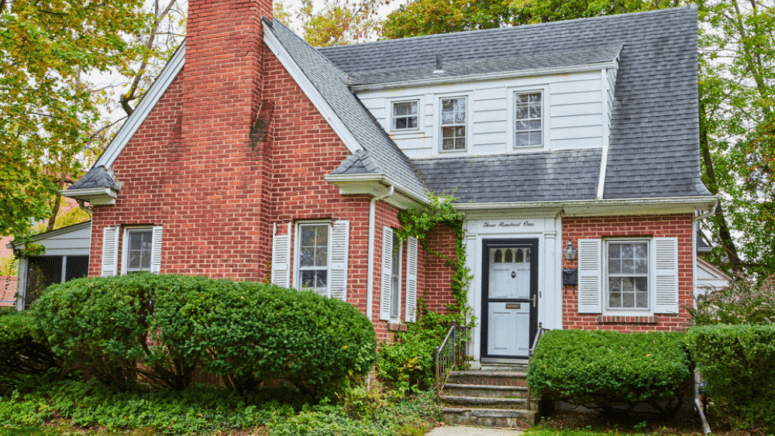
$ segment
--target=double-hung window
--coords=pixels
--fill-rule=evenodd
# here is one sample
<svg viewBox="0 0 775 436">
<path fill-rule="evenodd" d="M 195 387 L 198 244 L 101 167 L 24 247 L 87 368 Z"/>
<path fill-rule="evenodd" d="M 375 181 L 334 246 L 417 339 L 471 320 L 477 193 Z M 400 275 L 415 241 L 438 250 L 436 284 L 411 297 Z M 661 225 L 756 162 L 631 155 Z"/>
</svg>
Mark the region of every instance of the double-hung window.
<svg viewBox="0 0 775 436">
<path fill-rule="evenodd" d="M 414 101 L 394 102 L 392 105 L 392 130 L 399 131 L 416 130 L 418 127 L 418 111 L 419 101 L 415 100 Z"/>
<path fill-rule="evenodd" d="M 542 110 L 542 96 L 541 92 L 533 92 L 529 93 L 519 93 L 515 95 L 515 147 L 538 146 L 542 145 L 542 133 L 543 129 Z"/>
<path fill-rule="evenodd" d="M 149 228 L 145 229 L 128 229 L 126 233 L 127 254 L 126 269 L 126 273 L 143 272 L 147 272 L 151 271 L 151 263 L 153 240 L 152 229 Z"/>
<path fill-rule="evenodd" d="M 328 295 L 329 255 L 329 224 L 303 224 L 299 226 L 300 235 L 299 258 L 299 273 L 300 287 L 304 289 L 314 290 L 317 294 Z"/>
<path fill-rule="evenodd" d="M 462 151 L 466 150 L 467 111 L 467 101 L 466 97 L 457 97 L 453 98 L 445 98 L 441 99 L 441 136 L 442 140 L 441 151 Z"/>
<path fill-rule="evenodd" d="M 607 285 L 607 308 L 612 310 L 621 309 L 630 309 L 647 310 L 649 306 L 649 244 L 648 240 L 634 241 L 612 241 L 606 241 L 607 273 L 606 281 Z"/>
</svg>

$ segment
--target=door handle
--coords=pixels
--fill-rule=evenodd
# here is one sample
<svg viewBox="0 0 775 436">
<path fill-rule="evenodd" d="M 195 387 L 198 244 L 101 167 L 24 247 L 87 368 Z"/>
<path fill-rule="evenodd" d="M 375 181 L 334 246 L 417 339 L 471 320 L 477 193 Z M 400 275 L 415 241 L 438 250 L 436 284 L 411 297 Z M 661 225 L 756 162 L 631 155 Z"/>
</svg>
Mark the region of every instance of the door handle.
<svg viewBox="0 0 775 436">
<path fill-rule="evenodd" d="M 537 295 L 535 294 L 532 295 L 533 308 L 535 308 L 537 303 Z"/>
</svg>

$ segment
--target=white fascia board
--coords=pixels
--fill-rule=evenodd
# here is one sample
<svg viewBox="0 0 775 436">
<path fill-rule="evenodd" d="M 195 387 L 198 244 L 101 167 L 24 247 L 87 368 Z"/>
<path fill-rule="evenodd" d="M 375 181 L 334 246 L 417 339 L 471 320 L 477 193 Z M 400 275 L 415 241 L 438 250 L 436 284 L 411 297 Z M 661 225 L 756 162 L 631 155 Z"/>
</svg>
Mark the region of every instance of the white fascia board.
<svg viewBox="0 0 775 436">
<path fill-rule="evenodd" d="M 351 153 L 355 153 L 359 149 L 363 148 L 356 139 L 340 118 L 285 49 L 268 26 L 264 26 L 264 42 L 313 104 L 323 116 Z"/>
<path fill-rule="evenodd" d="M 119 192 L 111 188 L 85 188 L 87 189 L 64 190 L 60 191 L 60 194 L 66 197 L 88 201 L 93 205 L 114 205 Z"/>
<path fill-rule="evenodd" d="M 146 93 L 141 100 L 130 117 L 126 120 L 121 128 L 104 152 L 101 155 L 94 166 L 103 166 L 107 168 L 111 167 L 113 163 L 142 124 L 183 67 L 185 62 L 185 54 L 186 42 L 184 40 L 173 56 L 156 79 L 151 87 Z"/>
<path fill-rule="evenodd" d="M 339 187 L 341 195 L 360 195 L 365 194 L 374 196 L 374 197 L 386 194 L 389 190 L 388 186 L 395 186 L 395 193 L 387 201 L 395 206 L 403 209 L 414 206 L 427 205 L 429 202 L 427 195 L 421 195 L 402 186 L 396 183 L 393 179 L 382 174 L 344 174 L 340 175 L 326 175 L 325 180 Z"/>
<path fill-rule="evenodd" d="M 510 210 L 523 212 L 527 209 L 542 209 L 561 208 L 566 216 L 594 216 L 617 215 L 638 215 L 642 214 L 657 215 L 683 213 L 693 213 L 697 209 L 711 209 L 718 201 L 715 196 L 702 196 L 700 197 L 676 197 L 633 199 L 565 201 L 531 202 L 517 203 L 473 203 L 453 204 L 454 208 L 463 212 L 472 211 L 505 211 Z"/>
<path fill-rule="evenodd" d="M 435 85 L 482 81 L 539 76 L 567 74 L 574 73 L 598 71 L 605 69 L 616 68 L 616 62 L 601 63 L 572 66 L 537 69 L 522 70 L 518 71 L 507 71 L 491 73 L 449 77 L 443 77 L 383 83 L 358 85 L 352 85 L 353 92 L 372 91 L 399 88 L 415 87 Z"/>
<path fill-rule="evenodd" d="M 85 222 L 50 231 L 38 234 L 33 236 L 29 238 L 28 242 L 35 242 L 48 239 L 55 236 L 79 231 L 85 228 L 91 228 L 92 222 L 90 220 Z M 25 245 L 12 242 L 7 244 L 7 248 L 11 248 L 17 250 L 23 249 Z"/>
</svg>

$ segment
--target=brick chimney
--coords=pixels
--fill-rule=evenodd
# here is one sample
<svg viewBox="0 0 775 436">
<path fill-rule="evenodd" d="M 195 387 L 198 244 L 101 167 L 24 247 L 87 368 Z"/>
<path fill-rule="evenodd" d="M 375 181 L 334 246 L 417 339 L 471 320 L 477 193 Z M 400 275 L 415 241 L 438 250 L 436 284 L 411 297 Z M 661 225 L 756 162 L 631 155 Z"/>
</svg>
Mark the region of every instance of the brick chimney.
<svg viewBox="0 0 775 436">
<path fill-rule="evenodd" d="M 171 182 L 165 188 L 165 258 L 165 272 L 253 280 L 264 279 L 268 254 L 264 248 L 272 244 L 261 218 L 267 214 L 268 176 L 272 158 L 256 152 L 255 139 L 251 142 L 251 128 L 262 108 L 262 88 L 263 44 L 262 17 L 271 18 L 273 0 L 189 0 L 185 63 L 182 73 L 183 87 L 181 138 L 171 163 Z"/>
</svg>

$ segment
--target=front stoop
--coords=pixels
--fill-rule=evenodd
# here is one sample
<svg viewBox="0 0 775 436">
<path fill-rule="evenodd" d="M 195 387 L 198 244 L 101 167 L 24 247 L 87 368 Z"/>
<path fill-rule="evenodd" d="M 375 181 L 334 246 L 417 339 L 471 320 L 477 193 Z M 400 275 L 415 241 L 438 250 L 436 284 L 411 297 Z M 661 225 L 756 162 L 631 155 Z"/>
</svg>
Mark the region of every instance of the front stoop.
<svg viewBox="0 0 775 436">
<path fill-rule="evenodd" d="M 519 367 L 509 368 L 500 367 L 486 370 L 454 371 L 450 374 L 448 382 L 441 393 L 442 411 L 446 423 L 450 424 L 501 427 L 515 427 L 535 424 L 537 413 L 537 403 L 529 401 L 526 368 Z"/>
</svg>

